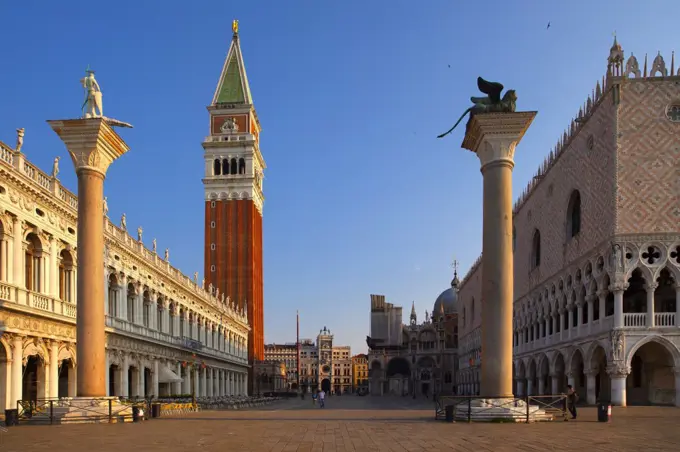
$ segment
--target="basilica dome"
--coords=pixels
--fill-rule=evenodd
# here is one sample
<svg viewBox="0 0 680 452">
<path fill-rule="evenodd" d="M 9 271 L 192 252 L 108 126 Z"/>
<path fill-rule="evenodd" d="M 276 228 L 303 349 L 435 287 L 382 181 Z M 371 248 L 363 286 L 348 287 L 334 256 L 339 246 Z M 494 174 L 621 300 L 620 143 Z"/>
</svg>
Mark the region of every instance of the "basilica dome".
<svg viewBox="0 0 680 452">
<path fill-rule="evenodd" d="M 440 312 L 441 306 L 443 305 L 445 315 L 446 314 L 453 314 L 457 312 L 457 292 L 456 287 L 450 287 L 442 292 L 438 297 L 435 302 L 433 309 L 433 315 L 436 317 Z"/>
</svg>

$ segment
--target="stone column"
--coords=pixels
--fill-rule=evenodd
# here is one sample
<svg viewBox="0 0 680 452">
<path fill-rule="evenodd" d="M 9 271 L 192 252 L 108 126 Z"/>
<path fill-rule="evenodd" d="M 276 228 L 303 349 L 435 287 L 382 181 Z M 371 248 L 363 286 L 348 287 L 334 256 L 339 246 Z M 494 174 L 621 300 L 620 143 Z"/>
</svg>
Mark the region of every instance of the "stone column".
<svg viewBox="0 0 680 452">
<path fill-rule="evenodd" d="M 129 384 L 129 357 L 127 353 L 123 356 L 122 374 L 120 391 L 121 396 L 125 398 L 130 397 Z"/>
<path fill-rule="evenodd" d="M 647 311 L 647 326 L 651 328 L 655 327 L 655 313 L 654 300 L 655 302 L 654 292 L 658 285 L 657 283 L 647 283 L 645 289 L 646 289 Z"/>
<path fill-rule="evenodd" d="M 184 380 L 182 382 L 178 382 L 173 384 L 174 388 L 174 391 L 172 391 L 171 395 L 178 395 L 182 394 L 182 383 Z M 178 362 L 176 366 L 176 372 L 179 377 L 183 376 L 182 375 L 182 368 L 181 363 Z"/>
<path fill-rule="evenodd" d="M 674 326 L 680 326 L 680 281 L 678 281 L 675 289 L 676 291 L 676 312 L 674 322 Z M 676 385 L 676 388 L 680 387 Z"/>
<path fill-rule="evenodd" d="M 8 405 L 13 408 L 17 408 L 17 401 L 22 399 L 23 367 L 23 344 L 24 336 L 15 336 L 12 341 L 12 352 L 11 375 L 12 386 L 10 403 Z"/>
<path fill-rule="evenodd" d="M 627 403 L 626 392 L 626 379 L 629 373 L 629 369 L 620 365 L 615 365 L 608 368 L 607 371 L 610 376 L 611 382 L 611 401 L 612 405 L 625 407 Z"/>
<path fill-rule="evenodd" d="M 529 378 L 527 378 L 526 381 L 526 386 L 527 388 L 526 395 L 530 396 L 535 395 L 534 392 L 533 383 L 533 379 Z"/>
<path fill-rule="evenodd" d="M 676 407 L 680 407 L 680 368 L 675 367 L 677 368 L 674 368 L 675 384 L 675 405 Z"/>
<path fill-rule="evenodd" d="M 605 290 L 599 290 L 597 294 L 599 305 L 599 316 L 598 321 L 600 325 L 600 330 L 604 329 L 603 328 L 603 323 L 606 316 L 606 299 L 608 292 Z"/>
<path fill-rule="evenodd" d="M 105 120 L 101 118 L 47 121 L 64 142 L 73 161 L 78 181 L 77 267 L 88 269 L 77 279 L 77 338 L 76 342 L 78 363 L 77 370 L 77 395 L 84 397 L 100 397 L 106 395 L 106 379 L 105 334 L 104 287 L 102 283 L 104 270 L 103 190 L 105 175 L 110 164 L 130 149 Z"/>
<path fill-rule="evenodd" d="M 517 392 L 516 397 L 521 397 L 525 396 L 525 387 L 524 382 L 525 384 L 525 378 L 521 377 L 517 379 Z"/>
<path fill-rule="evenodd" d="M 48 294 L 55 298 L 59 299 L 59 273 L 58 268 L 59 266 L 58 261 L 59 257 L 55 238 L 52 234 L 49 238 L 50 255 L 50 259 L 48 260 L 49 270 L 49 280 L 50 288 Z M 68 297 L 66 296 L 63 298 L 68 299 Z"/>
<path fill-rule="evenodd" d="M 153 384 L 152 392 L 151 396 L 152 394 L 155 398 L 159 397 L 159 364 L 158 359 L 154 359 L 153 365 L 152 386 Z"/>
<path fill-rule="evenodd" d="M 551 377 L 551 395 L 554 395 L 559 394 L 564 391 L 562 391 L 559 387 L 560 381 L 559 375 L 557 374 L 552 374 Z"/>
<path fill-rule="evenodd" d="M 49 393 L 48 397 L 53 398 L 58 398 L 59 376 L 59 362 L 58 358 L 59 352 L 58 350 L 59 346 L 58 342 L 54 341 L 50 343 L 49 358 Z"/>
<path fill-rule="evenodd" d="M 614 294 L 614 328 L 624 328 L 623 302 L 623 294 L 625 290 L 626 286 L 622 284 L 612 284 L 609 288 Z"/>
<path fill-rule="evenodd" d="M 586 400 L 589 405 L 594 405 L 596 402 L 596 382 L 597 370 L 590 370 L 585 372 L 586 378 Z"/>
<path fill-rule="evenodd" d="M 13 265 L 12 267 L 14 284 L 19 287 L 25 288 L 24 274 L 25 268 L 23 264 L 24 255 L 23 246 L 23 222 L 16 215 L 13 219 Z"/>
<path fill-rule="evenodd" d="M 512 318 L 513 312 L 512 187 L 512 173 L 515 149 L 534 118 L 537 112 L 517 112 L 511 113 L 476 114 L 470 119 L 462 147 L 476 153 L 480 160 L 483 177 L 483 206 L 482 297 L 485 301 L 485 314 L 482 319 L 482 341 L 483 359 L 480 394 L 487 397 L 512 396 Z"/>
</svg>

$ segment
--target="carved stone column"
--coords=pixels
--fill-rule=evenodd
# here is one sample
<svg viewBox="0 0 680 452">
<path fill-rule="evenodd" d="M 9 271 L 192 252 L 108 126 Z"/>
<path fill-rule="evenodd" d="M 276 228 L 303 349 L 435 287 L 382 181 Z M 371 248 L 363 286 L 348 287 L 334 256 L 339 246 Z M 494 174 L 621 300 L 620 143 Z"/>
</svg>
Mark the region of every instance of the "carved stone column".
<svg viewBox="0 0 680 452">
<path fill-rule="evenodd" d="M 50 398 L 56 398 L 60 395 L 58 393 L 59 381 L 59 361 L 58 357 L 59 353 L 59 343 L 55 341 L 50 342 L 49 357 L 49 394 L 48 392 Z"/>
<path fill-rule="evenodd" d="M 624 328 L 623 297 L 624 292 L 628 285 L 622 282 L 618 282 L 610 285 L 609 290 L 614 293 L 614 328 Z"/>
<path fill-rule="evenodd" d="M 25 274 L 24 276 L 25 267 L 22 263 L 24 258 L 23 243 L 23 222 L 16 215 L 13 219 L 13 245 L 12 249 L 13 255 L 13 281 L 16 286 L 24 288 L 25 286 Z"/>
<path fill-rule="evenodd" d="M 645 288 L 646 292 L 647 308 L 647 326 L 651 328 L 655 327 L 655 305 L 654 307 L 655 299 L 655 291 L 658 286 L 658 283 L 647 283 Z"/>
<path fill-rule="evenodd" d="M 101 118 L 62 120 L 47 121 L 64 142 L 73 162 L 78 179 L 78 202 L 77 257 L 79 268 L 87 269 L 77 279 L 77 356 L 78 360 L 77 373 L 77 395 L 84 397 L 98 397 L 107 395 L 106 378 L 105 333 L 104 286 L 102 282 L 104 274 L 103 185 L 107 169 L 112 162 L 123 155 L 129 148 L 116 132 Z"/>
<path fill-rule="evenodd" d="M 585 372 L 586 378 L 586 400 L 589 405 L 594 405 L 596 402 L 596 378 L 598 374 L 598 370 L 592 370 L 592 369 Z"/>
<path fill-rule="evenodd" d="M 9 404 L 12 408 L 16 408 L 17 401 L 22 399 L 23 381 L 23 346 L 24 336 L 18 335 L 13 337 L 12 342 L 11 383 L 11 399 Z"/>
<path fill-rule="evenodd" d="M 625 407 L 627 403 L 626 392 L 626 379 L 630 371 L 623 363 L 617 363 L 608 367 L 607 370 L 611 380 L 611 401 L 612 405 Z"/>
<path fill-rule="evenodd" d="M 483 359 L 480 394 L 484 396 L 512 396 L 512 318 L 513 306 L 512 193 L 512 173 L 515 149 L 533 120 L 537 112 L 479 114 L 472 117 L 462 147 L 476 153 L 480 160 L 483 177 L 483 209 L 482 294 L 485 304 L 485 314 L 482 319 L 482 341 Z"/>
</svg>

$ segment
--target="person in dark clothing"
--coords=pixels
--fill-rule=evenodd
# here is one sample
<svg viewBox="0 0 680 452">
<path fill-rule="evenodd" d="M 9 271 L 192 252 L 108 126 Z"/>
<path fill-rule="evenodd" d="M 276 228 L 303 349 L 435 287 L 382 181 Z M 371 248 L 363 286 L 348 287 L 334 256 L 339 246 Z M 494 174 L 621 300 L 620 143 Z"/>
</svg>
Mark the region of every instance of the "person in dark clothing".
<svg viewBox="0 0 680 452">
<path fill-rule="evenodd" d="M 576 404 L 578 400 L 578 394 L 571 385 L 567 385 L 567 408 L 572 415 L 572 419 L 576 419 L 577 413 Z"/>
</svg>

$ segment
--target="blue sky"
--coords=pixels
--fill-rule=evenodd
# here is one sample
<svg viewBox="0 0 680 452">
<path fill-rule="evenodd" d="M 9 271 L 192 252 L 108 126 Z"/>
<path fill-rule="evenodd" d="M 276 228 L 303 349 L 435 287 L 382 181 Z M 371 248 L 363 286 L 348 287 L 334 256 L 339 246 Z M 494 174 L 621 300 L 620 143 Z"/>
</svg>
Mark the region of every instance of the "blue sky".
<svg viewBox="0 0 680 452">
<path fill-rule="evenodd" d="M 518 91 L 518 108 L 540 112 L 516 153 L 514 192 L 515 198 L 604 73 L 614 30 L 627 55 L 662 52 L 670 68 L 671 49 L 680 48 L 680 2 L 655 0 L 653 9 L 636 2 L 592 1 L 551 2 L 528 1 L 475 3 L 448 1 L 319 1 L 251 2 L 199 1 L 38 2 L 30 1 L 0 4 L 4 32 L 0 47 L 4 67 L 0 74 L 0 140 L 13 146 L 17 127 L 27 128 L 23 152 L 46 171 L 56 155 L 63 157 L 61 180 L 74 191 L 76 178 L 61 142 L 44 121 L 79 116 L 83 96 L 78 80 L 89 63 L 103 88 L 105 114 L 132 123 L 136 128 L 120 131 L 132 150 L 110 168 L 106 182 L 111 217 L 117 219 L 125 211 L 131 230 L 142 224 L 147 242 L 157 237 L 159 249 L 170 248 L 171 263 L 189 274 L 203 269 L 203 165 L 201 141 L 208 133 L 207 112 L 231 37 L 231 20 L 239 18 L 242 48 L 256 108 L 263 127 L 260 145 L 268 165 L 265 175 L 265 333 L 267 342 L 295 340 L 295 309 L 300 309 L 302 337 L 314 337 L 324 325 L 335 333 L 336 342 L 351 345 L 354 352 L 365 351 L 365 337 L 369 332 L 369 293 L 380 293 L 409 312 L 412 299 L 421 317 L 452 278 L 451 262 L 456 256 L 464 273 L 481 251 L 481 177 L 477 157 L 460 148 L 463 127 L 443 141 L 434 138 L 455 122 L 476 92 L 476 76 L 499 81 Z"/>
</svg>

